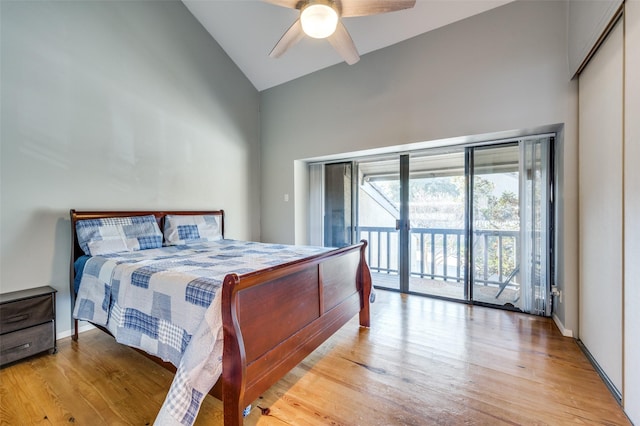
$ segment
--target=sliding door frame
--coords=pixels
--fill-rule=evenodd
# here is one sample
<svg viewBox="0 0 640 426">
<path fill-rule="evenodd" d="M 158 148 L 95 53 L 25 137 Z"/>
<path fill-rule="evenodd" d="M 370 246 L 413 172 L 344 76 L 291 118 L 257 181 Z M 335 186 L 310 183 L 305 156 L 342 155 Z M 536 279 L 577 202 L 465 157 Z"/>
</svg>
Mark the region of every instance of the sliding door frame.
<svg viewBox="0 0 640 426">
<path fill-rule="evenodd" d="M 464 291 L 465 303 L 474 304 L 473 293 L 473 282 L 474 276 L 473 259 L 473 222 L 474 218 L 472 201 L 473 199 L 473 181 L 474 159 L 473 151 L 475 147 L 466 147 L 465 150 L 465 230 L 465 263 L 466 261 L 465 270 Z"/>
<path fill-rule="evenodd" d="M 399 232 L 399 258 L 398 256 L 399 268 L 400 292 L 405 293 L 409 293 L 409 282 L 411 273 L 410 266 L 410 229 L 409 204 L 410 154 L 400 154 L 400 218 L 396 226 Z"/>
</svg>

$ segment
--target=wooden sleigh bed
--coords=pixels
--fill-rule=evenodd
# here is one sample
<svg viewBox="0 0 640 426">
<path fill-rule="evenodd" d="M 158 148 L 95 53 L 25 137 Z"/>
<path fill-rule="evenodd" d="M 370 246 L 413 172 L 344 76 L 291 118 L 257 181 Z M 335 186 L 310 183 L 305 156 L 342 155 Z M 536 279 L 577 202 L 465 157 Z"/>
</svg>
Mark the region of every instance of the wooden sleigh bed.
<svg viewBox="0 0 640 426">
<path fill-rule="evenodd" d="M 209 394 L 223 401 L 225 425 L 230 426 L 243 424 L 243 410 L 358 313 L 361 327 L 370 327 L 369 301 L 371 294 L 371 277 L 365 258 L 366 241 L 357 244 L 284 264 L 240 275 L 231 272 L 225 276 L 222 286 L 222 318 L 224 341 L 222 361 L 222 375 Z M 161 230 L 166 215 L 219 215 L 223 230 L 223 211 L 82 211 L 70 210 L 72 246 L 71 255 L 70 286 L 73 306 L 76 296 L 74 285 L 75 274 L 74 263 L 83 254 L 76 235 L 76 224 L 79 220 L 146 215 L 154 215 Z M 73 339 L 78 341 L 78 321 L 72 318 L 74 330 Z M 269 323 L 265 324 L 265 308 L 269 313 Z"/>
</svg>

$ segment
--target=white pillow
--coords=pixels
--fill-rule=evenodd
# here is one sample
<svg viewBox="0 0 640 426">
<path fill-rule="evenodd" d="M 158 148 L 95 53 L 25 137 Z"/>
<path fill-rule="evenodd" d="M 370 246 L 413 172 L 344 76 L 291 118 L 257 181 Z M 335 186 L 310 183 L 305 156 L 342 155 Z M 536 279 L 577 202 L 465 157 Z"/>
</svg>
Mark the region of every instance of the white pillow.
<svg viewBox="0 0 640 426">
<path fill-rule="evenodd" d="M 219 216 L 215 215 L 166 215 L 164 223 L 164 237 L 166 245 L 176 245 L 196 242 L 213 241 L 222 240 L 222 235 L 221 228 L 219 222 Z"/>
</svg>

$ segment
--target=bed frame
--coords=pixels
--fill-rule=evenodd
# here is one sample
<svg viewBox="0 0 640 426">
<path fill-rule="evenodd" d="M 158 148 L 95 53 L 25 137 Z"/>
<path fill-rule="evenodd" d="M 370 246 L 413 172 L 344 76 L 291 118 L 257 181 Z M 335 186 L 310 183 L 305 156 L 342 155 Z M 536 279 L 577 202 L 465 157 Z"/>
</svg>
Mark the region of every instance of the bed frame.
<svg viewBox="0 0 640 426">
<path fill-rule="evenodd" d="M 285 264 L 242 275 L 228 274 L 223 281 L 222 294 L 222 315 L 224 335 L 223 370 L 221 377 L 210 393 L 223 401 L 225 426 L 237 426 L 243 424 L 243 410 L 359 312 L 360 327 L 370 327 L 369 301 L 371 294 L 371 275 L 365 260 L 366 240 L 357 244 Z M 78 244 L 74 225 L 79 220 L 154 214 L 162 230 L 165 215 L 216 215 L 220 217 L 224 236 L 223 210 L 207 211 L 77 211 L 72 209 L 70 213 L 72 245 L 71 253 L 70 286 L 73 307 L 76 296 L 73 283 L 75 274 L 73 264 L 83 253 Z M 72 318 L 74 340 L 78 341 L 78 321 Z M 171 364 L 159 362 L 167 367 Z"/>
</svg>

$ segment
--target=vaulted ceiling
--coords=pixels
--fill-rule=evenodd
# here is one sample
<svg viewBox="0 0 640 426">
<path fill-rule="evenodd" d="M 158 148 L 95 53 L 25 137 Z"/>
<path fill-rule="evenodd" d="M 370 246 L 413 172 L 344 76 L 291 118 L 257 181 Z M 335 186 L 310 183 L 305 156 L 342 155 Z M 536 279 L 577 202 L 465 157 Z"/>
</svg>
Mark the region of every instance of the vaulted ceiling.
<svg viewBox="0 0 640 426">
<path fill-rule="evenodd" d="M 221 46 L 257 89 L 261 91 L 327 67 L 343 62 L 343 60 L 326 40 L 318 40 L 305 37 L 278 59 L 270 58 L 269 53 L 282 35 L 298 17 L 298 11 L 266 3 L 259 0 L 181 0 L 194 16 Z M 365 54 L 391 45 L 510 2 L 515 0 L 418 0 L 412 9 L 371 16 L 343 18 L 343 23 L 347 28 L 361 56 Z"/>
</svg>

